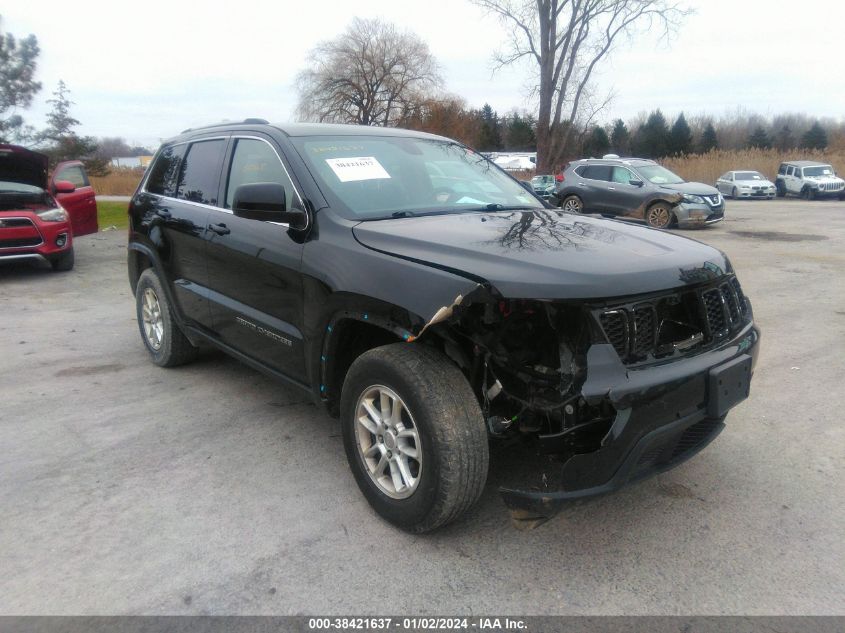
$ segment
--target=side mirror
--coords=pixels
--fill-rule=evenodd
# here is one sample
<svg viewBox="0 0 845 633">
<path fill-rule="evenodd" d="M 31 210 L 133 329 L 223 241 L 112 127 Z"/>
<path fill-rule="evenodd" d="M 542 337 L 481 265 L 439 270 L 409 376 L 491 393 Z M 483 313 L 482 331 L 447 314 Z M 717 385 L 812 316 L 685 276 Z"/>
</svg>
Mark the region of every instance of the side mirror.
<svg viewBox="0 0 845 633">
<path fill-rule="evenodd" d="M 637 179 L 630 179 L 629 182 L 630 185 L 638 187 L 642 187 L 645 183 L 641 180 Z"/>
<path fill-rule="evenodd" d="M 283 186 L 277 183 L 252 183 L 238 186 L 235 191 L 232 210 L 236 217 L 260 221 L 285 223 L 297 228 L 303 226 L 307 219 L 305 211 L 296 208 L 287 210 L 286 191 Z"/>
<path fill-rule="evenodd" d="M 64 180 L 58 180 L 60 181 L 55 181 L 54 186 L 56 193 L 73 193 L 76 189 L 75 185 L 72 182 Z"/>
</svg>

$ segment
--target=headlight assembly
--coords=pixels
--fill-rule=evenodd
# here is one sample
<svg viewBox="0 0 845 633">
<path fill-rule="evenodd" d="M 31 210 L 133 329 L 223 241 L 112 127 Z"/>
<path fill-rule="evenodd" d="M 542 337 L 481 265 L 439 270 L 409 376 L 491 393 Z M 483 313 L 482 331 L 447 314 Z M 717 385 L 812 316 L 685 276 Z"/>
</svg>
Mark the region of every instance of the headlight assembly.
<svg viewBox="0 0 845 633">
<path fill-rule="evenodd" d="M 41 220 L 47 222 L 58 222 L 67 221 L 68 217 L 66 212 L 61 206 L 56 208 L 36 212 Z"/>
<path fill-rule="evenodd" d="M 689 194 L 683 194 L 683 201 L 689 203 L 703 204 L 705 201 L 701 196 Z"/>
</svg>

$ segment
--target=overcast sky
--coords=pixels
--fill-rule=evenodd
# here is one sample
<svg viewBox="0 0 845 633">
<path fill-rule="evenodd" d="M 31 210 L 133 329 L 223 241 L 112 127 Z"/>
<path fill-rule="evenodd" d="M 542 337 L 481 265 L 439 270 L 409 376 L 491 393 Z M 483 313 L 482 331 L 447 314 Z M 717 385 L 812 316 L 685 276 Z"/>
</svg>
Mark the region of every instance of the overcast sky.
<svg viewBox="0 0 845 633">
<path fill-rule="evenodd" d="M 248 1 L 79 0 L 58 10 L 54 3 L 18 0 L 2 9 L 3 29 L 18 36 L 35 33 L 42 49 L 37 76 L 44 86 L 31 110 L 21 112 L 29 122 L 42 127 L 48 98 L 61 78 L 72 91 L 73 115 L 82 122 L 80 134 L 125 137 L 128 141 L 152 146 L 187 127 L 210 122 L 256 116 L 276 121 L 293 121 L 297 97 L 293 80 L 316 42 L 339 35 L 354 16 L 379 17 L 414 31 L 426 41 L 441 65 L 447 90 L 460 95 L 477 108 L 487 101 L 502 114 L 514 108 L 533 108 L 527 97 L 528 67 L 492 73 L 491 55 L 504 39 L 501 24 L 464 0 Z M 842 65 L 845 1 L 801 2 L 799 8 L 783 9 L 770 0 L 688 0 L 697 13 L 687 19 L 671 43 L 661 42 L 656 33 L 640 33 L 631 43 L 620 46 L 598 77 L 599 91 L 616 95 L 603 119 L 631 117 L 659 106 L 670 117 L 678 113 L 722 115 L 739 107 L 766 115 L 789 111 L 842 119 L 845 115 L 845 72 Z"/>
</svg>

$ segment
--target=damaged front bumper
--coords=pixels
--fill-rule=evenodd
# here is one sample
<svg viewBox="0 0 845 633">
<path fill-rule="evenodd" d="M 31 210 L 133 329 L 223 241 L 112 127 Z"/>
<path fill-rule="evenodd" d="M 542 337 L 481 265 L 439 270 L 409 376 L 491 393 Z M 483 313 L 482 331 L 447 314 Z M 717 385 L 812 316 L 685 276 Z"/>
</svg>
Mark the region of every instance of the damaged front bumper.
<svg viewBox="0 0 845 633">
<path fill-rule="evenodd" d="M 500 493 L 517 522 L 542 521 L 569 504 L 616 490 L 629 483 L 669 469 L 694 455 L 711 441 L 724 427 L 724 417 L 728 410 L 747 397 L 751 375 L 758 354 L 759 331 L 751 322 L 716 349 L 673 362 L 641 368 L 625 368 L 611 345 L 595 344 L 587 353 L 587 376 L 580 393 L 590 405 L 608 401 L 616 411 L 615 419 L 597 451 L 572 455 L 564 461 L 538 452 L 530 457 L 508 448 L 501 456 L 515 468 L 503 468 L 514 478 L 501 482 Z"/>
</svg>

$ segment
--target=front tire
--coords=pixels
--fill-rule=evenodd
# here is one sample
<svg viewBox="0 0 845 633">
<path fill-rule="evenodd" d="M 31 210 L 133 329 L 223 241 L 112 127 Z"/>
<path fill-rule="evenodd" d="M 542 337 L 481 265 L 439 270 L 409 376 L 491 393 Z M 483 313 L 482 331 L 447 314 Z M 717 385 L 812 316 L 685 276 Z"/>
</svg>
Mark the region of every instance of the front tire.
<svg viewBox="0 0 845 633">
<path fill-rule="evenodd" d="M 74 251 L 72 247 L 71 248 L 54 259 L 50 261 L 53 271 L 64 272 L 72 270 L 74 266 L 75 260 Z"/>
<path fill-rule="evenodd" d="M 475 503 L 483 491 L 489 463 L 487 432 L 478 403 L 465 377 L 447 357 L 438 351 L 420 344 L 398 343 L 367 351 L 353 362 L 344 382 L 341 400 L 341 424 L 346 455 L 357 484 L 375 511 L 390 523 L 415 534 L 430 531 L 453 521 Z"/>
<path fill-rule="evenodd" d="M 583 201 L 576 195 L 568 195 L 562 200 L 560 207 L 565 211 L 572 213 L 581 214 L 584 208 Z"/>
<path fill-rule="evenodd" d="M 736 187 L 735 186 L 732 190 L 731 194 L 731 198 L 735 200 L 738 199 L 738 191 Z"/>
<path fill-rule="evenodd" d="M 781 182 L 776 182 L 776 196 L 782 198 L 786 196 L 786 192 L 785 185 Z"/>
<path fill-rule="evenodd" d="M 162 367 L 172 367 L 188 363 L 195 359 L 198 351 L 182 332 L 174 317 L 172 308 L 165 293 L 160 280 L 153 269 L 147 269 L 141 274 L 136 287 L 136 315 L 142 339 L 155 364 Z"/>
<path fill-rule="evenodd" d="M 661 229 L 667 229 L 673 223 L 674 215 L 671 206 L 663 202 L 658 202 L 649 207 L 645 214 L 645 219 L 648 225 L 654 228 Z"/>
</svg>

